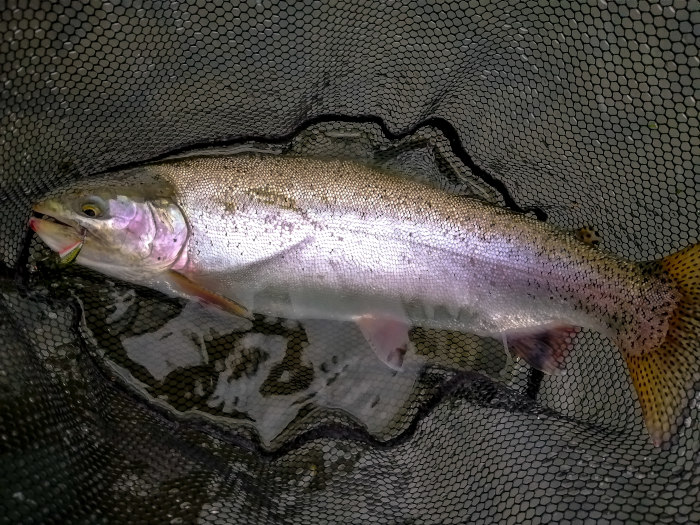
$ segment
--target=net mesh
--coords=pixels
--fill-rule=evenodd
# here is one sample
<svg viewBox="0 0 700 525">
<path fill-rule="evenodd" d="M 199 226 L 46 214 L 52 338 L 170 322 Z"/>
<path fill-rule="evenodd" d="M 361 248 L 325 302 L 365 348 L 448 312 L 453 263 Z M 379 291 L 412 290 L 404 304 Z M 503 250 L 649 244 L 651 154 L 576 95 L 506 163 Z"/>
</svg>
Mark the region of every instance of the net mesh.
<svg viewBox="0 0 700 525">
<path fill-rule="evenodd" d="M 27 2 L 7 2 L 0 13 L 0 224 L 0 523 L 286 523 L 643 522 L 700 523 L 698 391 L 693 392 L 675 441 L 659 449 L 651 446 L 623 359 L 607 339 L 586 330 L 578 336 L 564 376 L 544 376 L 506 357 L 500 342 L 455 332 L 412 329 L 416 350 L 400 374 L 380 366 L 352 325 L 256 317 L 246 322 L 73 266 L 60 269 L 45 247 L 26 231 L 30 205 L 45 192 L 82 177 L 197 147 L 254 148 L 322 156 L 348 156 L 394 168 L 405 174 L 522 211 L 569 229 L 594 227 L 606 249 L 633 260 L 653 260 L 698 241 L 697 184 L 700 5 L 697 0 L 564 2 L 555 7 L 549 2 L 243 2 Z"/>
</svg>

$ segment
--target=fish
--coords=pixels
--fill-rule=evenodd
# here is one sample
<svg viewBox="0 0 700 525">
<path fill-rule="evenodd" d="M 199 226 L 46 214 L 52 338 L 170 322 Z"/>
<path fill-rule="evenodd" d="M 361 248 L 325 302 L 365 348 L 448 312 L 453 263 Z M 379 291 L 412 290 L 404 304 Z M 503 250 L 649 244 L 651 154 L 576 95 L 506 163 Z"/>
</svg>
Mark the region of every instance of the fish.
<svg viewBox="0 0 700 525">
<path fill-rule="evenodd" d="M 397 173 L 352 160 L 252 153 L 204 155 L 154 162 L 77 181 L 56 190 L 35 204 L 28 224 L 51 249 L 105 275 L 217 307 L 244 318 L 257 314 L 293 319 L 328 319 L 354 322 L 382 361 L 398 370 L 411 346 L 410 327 L 456 330 L 501 339 L 510 353 L 548 374 L 562 373 L 573 339 L 581 329 L 593 330 L 613 341 L 627 364 L 650 438 L 657 447 L 670 440 L 698 374 L 700 319 L 700 244 L 693 244 L 660 260 L 636 263 L 580 241 L 572 232 L 478 199 L 451 193 Z"/>
</svg>

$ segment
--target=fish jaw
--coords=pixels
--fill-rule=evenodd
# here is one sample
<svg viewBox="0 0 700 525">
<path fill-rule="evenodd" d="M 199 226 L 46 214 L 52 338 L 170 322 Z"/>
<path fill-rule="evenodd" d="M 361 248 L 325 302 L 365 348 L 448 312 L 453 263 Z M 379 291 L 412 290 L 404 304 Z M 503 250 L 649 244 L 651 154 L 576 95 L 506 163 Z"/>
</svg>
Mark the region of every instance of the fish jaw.
<svg viewBox="0 0 700 525">
<path fill-rule="evenodd" d="M 33 205 L 33 211 L 40 214 L 52 217 L 56 217 L 56 215 L 60 214 L 62 210 L 50 199 L 40 202 Z"/>
<path fill-rule="evenodd" d="M 74 227 L 35 217 L 31 217 L 29 221 L 29 226 L 41 239 L 46 244 L 62 258 L 78 248 L 84 242 L 84 238 Z"/>
</svg>

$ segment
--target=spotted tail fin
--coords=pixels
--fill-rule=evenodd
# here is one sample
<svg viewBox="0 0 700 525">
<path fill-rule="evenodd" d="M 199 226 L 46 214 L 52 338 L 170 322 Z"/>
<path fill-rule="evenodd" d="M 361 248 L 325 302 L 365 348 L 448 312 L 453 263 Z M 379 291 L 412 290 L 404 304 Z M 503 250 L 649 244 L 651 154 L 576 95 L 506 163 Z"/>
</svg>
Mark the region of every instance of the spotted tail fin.
<svg viewBox="0 0 700 525">
<path fill-rule="evenodd" d="M 653 272 L 670 281 L 676 289 L 680 298 L 671 316 L 665 338 L 659 347 L 645 352 L 626 352 L 626 360 L 641 406 L 646 426 L 655 445 L 659 446 L 670 439 L 678 418 L 688 402 L 688 392 L 700 378 L 700 243 L 648 265 Z"/>
</svg>

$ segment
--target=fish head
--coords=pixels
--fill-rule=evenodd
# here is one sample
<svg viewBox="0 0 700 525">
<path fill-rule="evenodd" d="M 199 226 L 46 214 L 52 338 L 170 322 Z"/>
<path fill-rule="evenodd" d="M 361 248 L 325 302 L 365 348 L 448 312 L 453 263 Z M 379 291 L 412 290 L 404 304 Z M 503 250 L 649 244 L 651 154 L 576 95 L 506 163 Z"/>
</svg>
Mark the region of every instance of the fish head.
<svg viewBox="0 0 700 525">
<path fill-rule="evenodd" d="M 45 243 L 63 259 L 75 259 L 77 263 L 104 273 L 123 277 L 131 274 L 158 273 L 174 266 L 184 252 L 188 237 L 188 226 L 183 212 L 173 200 L 162 196 L 147 198 L 128 188 L 114 185 L 105 187 L 86 187 L 69 190 L 35 204 L 33 208 L 35 214 L 30 220 L 29 225 Z"/>
</svg>

